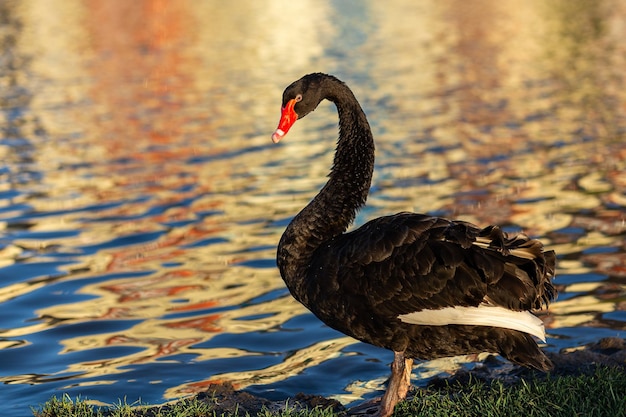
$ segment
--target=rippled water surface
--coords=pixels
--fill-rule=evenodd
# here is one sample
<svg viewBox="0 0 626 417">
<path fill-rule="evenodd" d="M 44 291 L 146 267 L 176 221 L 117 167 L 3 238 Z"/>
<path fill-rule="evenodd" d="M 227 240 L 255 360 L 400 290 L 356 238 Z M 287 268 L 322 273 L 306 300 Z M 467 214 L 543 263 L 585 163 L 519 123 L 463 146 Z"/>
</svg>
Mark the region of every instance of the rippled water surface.
<svg viewBox="0 0 626 417">
<path fill-rule="evenodd" d="M 626 5 L 619 0 L 375 1 L 185 1 L 65 0 L 52 7 L 44 0 L 0 1 L 0 374 L 3 415 L 29 415 L 29 409 L 63 393 L 113 404 L 122 398 L 158 403 L 201 391 L 213 381 L 232 381 L 237 387 L 277 399 L 302 391 L 336 397 L 345 403 L 378 394 L 387 375 L 390 352 L 359 343 L 326 327 L 290 297 L 275 267 L 275 247 L 285 226 L 324 183 L 336 134 L 336 112 L 329 103 L 295 126 L 283 142 L 273 146 L 269 136 L 277 124 L 283 87 L 307 72 L 321 71 L 335 74 L 352 86 L 368 115 L 377 141 L 377 160 L 372 195 L 356 222 L 406 209 L 460 218 L 484 225 L 495 223 L 542 238 L 559 256 L 558 279 L 560 298 L 543 317 L 549 334 L 547 349 L 556 350 L 626 333 L 626 23 Z M 415 367 L 415 381 L 451 368 L 451 362 L 432 362 Z"/>
</svg>

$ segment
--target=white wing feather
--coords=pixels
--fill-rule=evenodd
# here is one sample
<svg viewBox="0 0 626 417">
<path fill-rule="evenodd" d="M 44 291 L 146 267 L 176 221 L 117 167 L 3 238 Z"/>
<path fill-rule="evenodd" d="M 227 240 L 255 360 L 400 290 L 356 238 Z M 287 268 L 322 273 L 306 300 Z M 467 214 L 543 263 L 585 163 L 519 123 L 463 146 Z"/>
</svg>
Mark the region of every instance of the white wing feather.
<svg viewBox="0 0 626 417">
<path fill-rule="evenodd" d="M 531 313 L 527 311 L 514 311 L 502 307 L 485 304 L 481 304 L 476 307 L 464 307 L 460 306 L 431 310 L 423 310 L 406 314 L 399 315 L 398 318 L 402 321 L 409 324 L 440 326 L 455 324 L 456 325 L 475 325 L 496 327 L 515 330 L 530 334 L 545 342 L 545 329 L 542 321 Z"/>
</svg>

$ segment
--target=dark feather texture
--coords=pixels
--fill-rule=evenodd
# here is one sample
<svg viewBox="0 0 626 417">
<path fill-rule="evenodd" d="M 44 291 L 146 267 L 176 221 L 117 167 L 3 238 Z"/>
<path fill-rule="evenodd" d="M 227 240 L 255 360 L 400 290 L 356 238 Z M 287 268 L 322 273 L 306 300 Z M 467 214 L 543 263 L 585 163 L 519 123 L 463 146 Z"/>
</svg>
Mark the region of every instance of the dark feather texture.
<svg viewBox="0 0 626 417">
<path fill-rule="evenodd" d="M 544 250 L 541 243 L 522 234 L 508 237 L 497 225 L 481 229 L 469 223 L 412 213 L 401 213 L 376 219 L 349 233 L 345 232 L 359 208 L 364 204 L 370 185 L 374 163 L 374 143 L 366 117 L 353 94 L 344 83 L 331 76 L 320 74 L 310 74 L 290 85 L 283 94 L 283 105 L 297 98 L 294 109 L 300 118 L 315 109 L 321 100 L 328 99 L 336 104 L 339 116 L 339 138 L 333 166 L 327 183 L 321 191 L 290 223 L 280 241 L 277 260 L 281 274 L 292 294 L 327 325 L 362 341 L 403 353 L 408 358 L 430 359 L 445 356 L 487 351 L 499 353 L 515 363 L 543 370 L 549 369 L 551 364 L 528 333 L 500 327 L 465 325 L 417 325 L 404 322 L 398 316 L 414 312 L 458 306 L 474 307 L 487 304 L 517 311 L 533 310 L 548 304 L 557 295 L 552 283 L 555 267 L 555 253 Z"/>
</svg>

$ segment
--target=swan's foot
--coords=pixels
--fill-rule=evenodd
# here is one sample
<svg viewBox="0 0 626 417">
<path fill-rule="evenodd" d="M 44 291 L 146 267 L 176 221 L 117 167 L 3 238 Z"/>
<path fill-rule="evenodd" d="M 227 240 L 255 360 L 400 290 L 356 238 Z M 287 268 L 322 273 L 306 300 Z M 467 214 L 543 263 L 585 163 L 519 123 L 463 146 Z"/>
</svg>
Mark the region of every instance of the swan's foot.
<svg viewBox="0 0 626 417">
<path fill-rule="evenodd" d="M 409 389 L 413 363 L 413 359 L 405 359 L 403 352 L 394 352 L 394 360 L 391 366 L 391 376 L 389 380 L 387 389 L 382 399 L 378 416 L 381 417 L 387 417 L 392 415 L 395 407 L 398 402 L 406 397 Z"/>
</svg>

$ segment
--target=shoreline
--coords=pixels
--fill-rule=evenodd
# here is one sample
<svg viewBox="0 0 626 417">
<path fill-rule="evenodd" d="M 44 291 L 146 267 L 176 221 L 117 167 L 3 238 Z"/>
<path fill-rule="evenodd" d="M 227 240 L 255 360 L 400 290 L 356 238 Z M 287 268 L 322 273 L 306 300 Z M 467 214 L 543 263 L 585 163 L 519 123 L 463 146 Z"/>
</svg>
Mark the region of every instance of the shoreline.
<svg viewBox="0 0 626 417">
<path fill-rule="evenodd" d="M 626 338 L 610 337 L 577 348 L 565 349 L 557 353 L 545 352 L 554 365 L 554 369 L 548 374 L 514 365 L 505 367 L 499 366 L 506 363 L 493 354 L 470 370 L 463 369 L 448 377 L 437 377 L 430 381 L 426 388 L 443 388 L 456 383 L 465 384 L 471 380 L 489 384 L 495 381 L 500 381 L 506 386 L 512 386 L 523 380 L 535 379 L 540 380 L 550 377 L 558 377 L 590 375 L 602 367 L 620 368 L 626 373 Z M 370 415 L 372 407 L 376 405 L 376 398 L 348 409 L 337 400 L 309 393 L 298 393 L 292 398 L 280 400 L 270 400 L 242 391 L 236 391 L 230 383 L 210 385 L 206 391 L 195 396 L 196 400 L 212 402 L 216 415 L 238 413 L 245 416 L 248 412 L 252 417 L 264 409 L 275 412 L 285 409 L 285 403 L 296 409 L 330 408 L 336 413 L 344 413 L 348 415 Z M 420 388 L 412 387 L 407 400 L 411 399 Z"/>
</svg>

